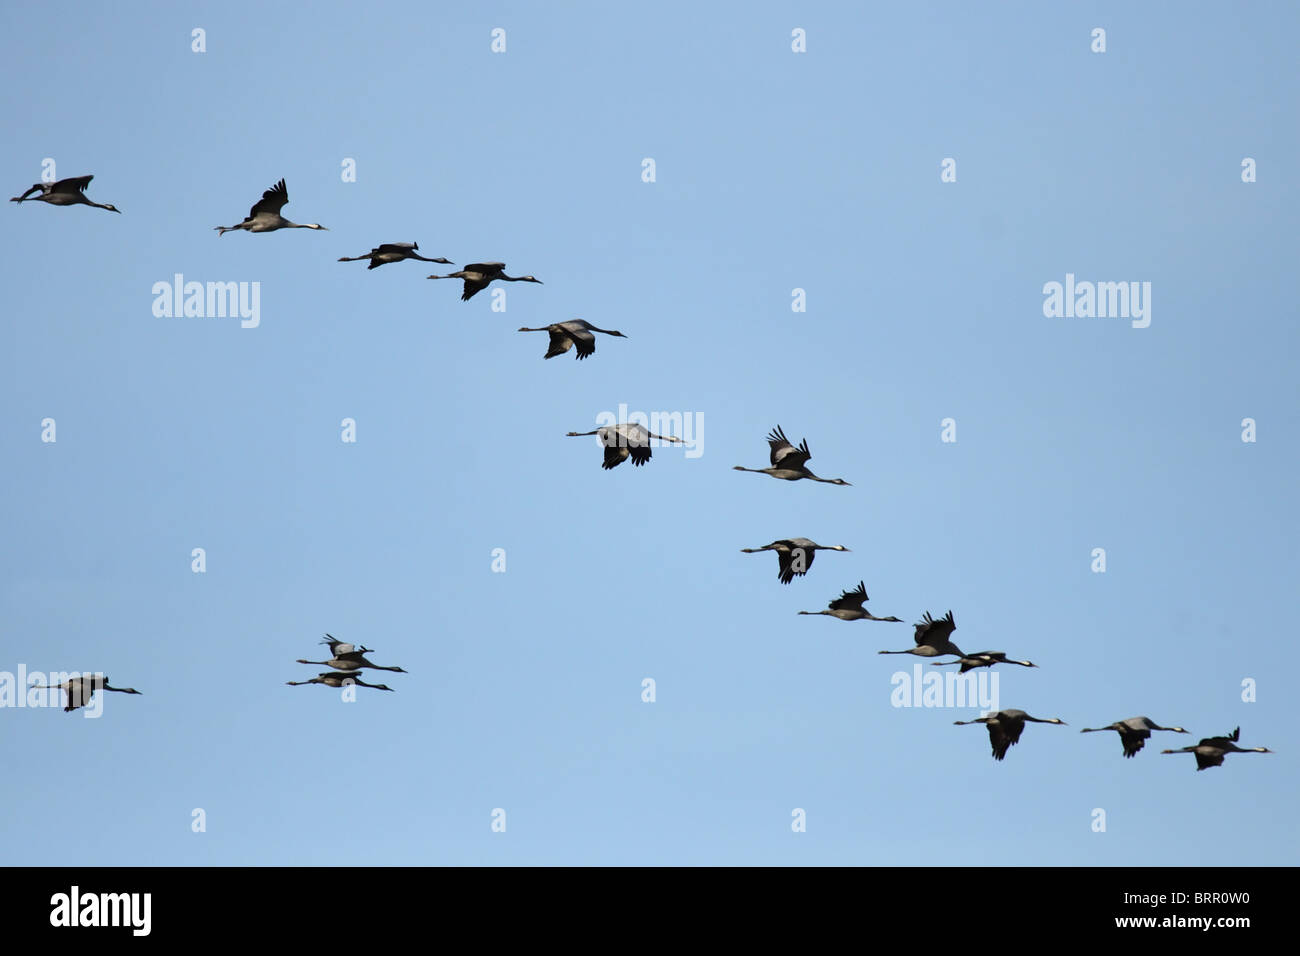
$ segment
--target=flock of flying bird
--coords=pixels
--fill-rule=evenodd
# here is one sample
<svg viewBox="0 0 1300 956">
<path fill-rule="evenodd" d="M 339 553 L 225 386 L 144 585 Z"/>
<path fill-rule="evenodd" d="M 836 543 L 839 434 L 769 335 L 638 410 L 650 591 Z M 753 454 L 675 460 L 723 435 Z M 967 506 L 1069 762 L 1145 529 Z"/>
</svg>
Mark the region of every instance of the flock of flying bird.
<svg viewBox="0 0 1300 956">
<path fill-rule="evenodd" d="M 928 611 L 914 627 L 914 647 L 880 654 L 910 654 L 920 657 L 954 657 L 949 661 L 934 661 L 935 666 L 954 664 L 963 672 L 1004 663 L 1036 668 L 1032 662 L 1010 659 L 1001 651 L 964 652 L 950 641 L 956 625 L 951 611 L 936 621 Z M 657 435 L 636 423 L 623 423 L 585 432 L 567 432 L 566 437 L 597 436 L 604 451 L 602 467 L 608 471 L 629 458 L 639 468 L 651 459 L 651 440 L 681 444 L 682 438 Z M 366 668 L 406 673 L 402 668 L 377 666 L 364 657 L 374 649 L 341 642 L 326 634 L 331 657 L 328 661 L 296 661 L 332 668 L 306 681 L 288 681 L 288 685 L 319 684 L 335 688 L 354 685 L 391 692 L 386 685 L 364 683 L 356 674 Z M 811 456 L 806 439 L 793 446 L 779 425 L 768 436 L 770 466 L 765 468 L 734 467 L 786 481 L 808 480 L 848 487 L 844 478 L 821 478 L 806 468 Z M 219 235 L 238 230 L 259 233 L 288 228 L 327 229 L 317 223 L 297 224 L 279 215 L 289 198 L 284 178 L 267 190 L 240 224 L 215 227 Z M 577 319 L 537 328 L 522 328 L 518 331 L 549 333 L 549 343 L 544 358 L 551 359 L 574 348 L 578 361 L 595 354 L 595 332 L 626 338 L 622 332 L 598 328 L 583 320 Z M 758 548 L 743 548 L 742 553 L 776 552 L 779 579 L 784 585 L 809 571 L 817 550 L 849 552 L 843 545 L 822 546 L 804 537 L 780 539 Z M 994 759 L 1002 761 L 1010 746 L 1017 744 L 1027 722 L 1065 725 L 1060 718 L 1035 718 L 1022 710 L 1004 709 L 970 721 L 954 721 L 955 725 L 986 724 Z M 91 201 L 84 193 L 94 176 L 89 175 L 34 185 L 11 202 L 39 201 L 58 206 L 85 205 L 121 213 L 115 206 Z M 467 301 L 495 281 L 542 283 L 532 275 L 517 277 L 506 275 L 504 262 L 472 263 L 446 275 L 428 275 L 428 279 L 462 279 L 462 301 Z M 1266 747 L 1240 748 L 1238 727 L 1229 735 L 1205 738 L 1195 745 L 1161 753 L 1195 753 L 1198 771 L 1221 764 L 1228 753 L 1272 753 Z M 1119 734 L 1126 759 L 1137 755 L 1153 731 L 1188 733 L 1183 727 L 1164 727 L 1141 715 L 1096 728 L 1083 728 L 1082 733 L 1114 730 Z M 799 615 L 826 615 L 845 621 L 904 622 L 896 617 L 877 617 L 863 607 L 869 599 L 863 581 L 853 591 L 845 590 L 822 611 L 798 611 Z M 339 258 L 340 262 L 368 260 L 368 270 L 409 259 L 450 266 L 448 258 L 420 256 L 417 242 L 384 243 L 359 256 Z M 110 687 L 105 675 L 84 675 L 56 685 L 31 685 L 41 689 L 62 689 L 68 696 L 67 712 L 87 704 L 96 690 L 140 694 L 135 689 Z"/>
</svg>

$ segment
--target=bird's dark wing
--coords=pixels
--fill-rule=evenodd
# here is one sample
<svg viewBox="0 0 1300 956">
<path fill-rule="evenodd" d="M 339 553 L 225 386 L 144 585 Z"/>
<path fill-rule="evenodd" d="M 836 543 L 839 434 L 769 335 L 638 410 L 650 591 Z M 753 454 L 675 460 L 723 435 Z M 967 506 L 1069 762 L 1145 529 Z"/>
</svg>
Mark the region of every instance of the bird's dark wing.
<svg viewBox="0 0 1300 956">
<path fill-rule="evenodd" d="M 784 584 L 790 583 L 795 575 L 804 576 L 810 568 L 815 556 L 815 550 L 792 545 L 789 550 L 778 550 L 780 578 Z"/>
<path fill-rule="evenodd" d="M 405 254 L 414 250 L 416 244 L 410 243 L 384 243 L 372 250 L 372 254 Z"/>
<path fill-rule="evenodd" d="M 265 213 L 278 215 L 283 207 L 288 201 L 287 189 L 283 177 L 279 182 L 264 192 L 262 199 L 251 208 L 248 219 L 252 219 L 260 213 Z"/>
<path fill-rule="evenodd" d="M 1194 752 L 1199 770 L 1223 765 L 1225 752 L 1216 748 L 1205 750 L 1199 748 Z"/>
<path fill-rule="evenodd" d="M 487 262 L 485 263 L 476 263 L 465 265 L 461 271 L 474 272 L 482 273 L 485 277 L 495 275 L 504 271 L 505 264 L 501 262 Z"/>
<path fill-rule="evenodd" d="M 777 550 L 778 564 L 778 575 L 782 584 L 789 584 L 793 579 L 794 573 L 791 567 L 791 555 L 789 551 Z"/>
<path fill-rule="evenodd" d="M 480 291 L 488 286 L 489 282 L 481 279 L 475 280 L 467 278 L 464 281 L 464 289 L 462 295 L 462 301 L 467 301 Z"/>
<path fill-rule="evenodd" d="M 567 324 L 562 326 L 564 335 L 573 343 L 577 350 L 576 359 L 581 360 L 594 354 L 596 346 L 594 334 L 580 327 L 570 328 Z M 552 333 L 552 348 L 555 348 L 555 333 Z M 567 344 L 564 348 L 568 348 Z"/>
<path fill-rule="evenodd" d="M 18 197 L 14 197 L 14 201 L 22 201 L 34 193 L 40 192 L 43 196 L 51 191 L 53 183 L 38 182 L 32 186 Z"/>
<path fill-rule="evenodd" d="M 925 644 L 936 646 L 948 640 L 956 628 L 951 611 L 944 618 L 935 621 L 927 611 L 922 623 L 917 624 L 914 636 L 915 643 L 919 646 Z"/>
<path fill-rule="evenodd" d="M 647 463 L 651 457 L 651 449 L 648 445 L 636 446 L 629 446 L 627 450 L 635 466 L 641 466 Z"/>
<path fill-rule="evenodd" d="M 865 582 L 860 582 L 859 586 L 851 591 L 845 590 L 840 597 L 830 602 L 828 606 L 830 610 L 852 610 L 861 611 L 865 602 L 869 599 L 865 589 Z"/>
<path fill-rule="evenodd" d="M 93 175 L 69 178 L 55 182 L 49 191 L 62 193 L 73 194 L 83 193 L 93 178 Z"/>
<path fill-rule="evenodd" d="M 1130 758 L 1137 754 L 1144 746 L 1146 740 L 1150 738 L 1151 732 L 1143 728 L 1137 729 L 1127 727 L 1119 732 L 1124 750 L 1124 757 Z"/>
<path fill-rule="evenodd" d="M 1018 740 L 1018 733 L 1014 739 L 1009 736 L 998 720 L 990 720 L 987 724 L 992 750 L 992 754 L 996 760 L 1003 760 L 1009 747 Z"/>
<path fill-rule="evenodd" d="M 549 339 L 548 349 L 543 358 L 549 359 L 563 354 L 573 346 L 575 342 L 564 329 L 558 326 L 552 326 L 548 327 Z M 591 352 L 584 353 L 580 347 L 576 358 L 581 359 Z"/>
<path fill-rule="evenodd" d="M 1219 736 L 1203 739 L 1199 742 L 1198 746 L 1222 747 L 1228 743 L 1238 741 L 1240 728 L 1238 726 L 1231 735 Z"/>
<path fill-rule="evenodd" d="M 623 462 L 628 456 L 631 450 L 628 447 L 615 444 L 605 446 L 604 453 L 604 458 L 602 467 L 607 470 L 615 467 Z"/>
<path fill-rule="evenodd" d="M 925 613 L 922 621 L 915 624 L 914 641 L 917 646 L 928 645 L 936 646 L 951 636 L 956 627 L 950 610 L 946 617 L 937 621 L 933 619 L 929 612 Z"/>
<path fill-rule="evenodd" d="M 798 449 L 791 444 L 778 424 L 769 435 L 767 439 L 770 446 L 770 462 L 773 467 L 781 467 L 799 469 L 811 458 L 805 438 Z"/>
<path fill-rule="evenodd" d="M 1021 719 L 1014 720 L 1000 719 L 998 724 L 1003 727 L 1003 731 L 1008 741 L 1008 746 L 1017 744 L 1025 727 L 1025 721 Z"/>
</svg>

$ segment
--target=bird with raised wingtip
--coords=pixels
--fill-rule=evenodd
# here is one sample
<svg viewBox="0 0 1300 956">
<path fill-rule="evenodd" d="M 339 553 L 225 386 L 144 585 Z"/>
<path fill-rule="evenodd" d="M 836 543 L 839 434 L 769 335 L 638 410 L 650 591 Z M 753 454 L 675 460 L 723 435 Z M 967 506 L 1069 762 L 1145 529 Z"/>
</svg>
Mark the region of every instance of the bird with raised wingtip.
<svg viewBox="0 0 1300 956">
<path fill-rule="evenodd" d="M 1230 753 L 1274 753 L 1266 747 L 1248 748 L 1241 748 L 1236 745 L 1239 739 L 1240 727 L 1238 727 L 1229 735 L 1201 739 L 1197 745 L 1173 750 L 1162 750 L 1162 754 L 1187 753 L 1195 753 L 1198 772 L 1207 768 L 1222 766 L 1226 755 Z"/>
<path fill-rule="evenodd" d="M 300 224 L 287 220 L 280 215 L 280 211 L 289 201 L 284 178 L 265 191 L 261 199 L 251 207 L 249 214 L 241 223 L 228 227 L 221 226 L 215 227 L 220 236 L 230 231 L 243 230 L 253 233 L 269 232 L 285 228 L 304 228 L 329 231 L 325 227 L 315 223 Z"/>
<path fill-rule="evenodd" d="M 11 197 L 10 201 L 21 203 L 25 201 L 35 201 L 57 206 L 86 205 L 111 211 L 120 214 L 120 210 L 113 205 L 94 202 L 84 195 L 84 191 L 93 179 L 93 175 L 68 178 L 49 183 L 45 182 L 36 183 L 18 197 Z"/>
<path fill-rule="evenodd" d="M 861 580 L 856 589 L 843 591 L 839 597 L 829 602 L 827 609 L 815 612 L 799 611 L 798 615 L 824 615 L 831 616 L 843 621 L 869 620 L 874 621 L 903 623 L 901 619 L 893 616 L 887 617 L 876 617 L 862 606 L 869 600 L 864 584 Z"/>
<path fill-rule="evenodd" d="M 812 458 L 805 438 L 797 448 L 785 436 L 779 424 L 769 435 L 767 439 L 770 447 L 770 468 L 754 469 L 741 466 L 734 466 L 734 470 L 766 474 L 779 479 L 791 481 L 805 479 L 845 486 L 851 484 L 842 478 L 830 479 L 820 478 L 806 468 L 806 463 Z"/>
</svg>

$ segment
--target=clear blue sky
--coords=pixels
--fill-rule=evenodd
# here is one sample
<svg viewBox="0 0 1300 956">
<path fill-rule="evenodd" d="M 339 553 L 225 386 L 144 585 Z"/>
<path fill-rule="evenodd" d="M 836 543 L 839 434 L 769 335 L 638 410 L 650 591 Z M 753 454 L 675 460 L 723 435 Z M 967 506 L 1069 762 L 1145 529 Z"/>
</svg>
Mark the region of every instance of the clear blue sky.
<svg viewBox="0 0 1300 956">
<path fill-rule="evenodd" d="M 1296 104 L 1294 4 L 728 4 L 269 5 L 223 4 L 7 5 L 0 15 L 4 187 L 17 196 L 53 157 L 60 177 L 94 173 L 90 196 L 123 212 L 4 203 L 0 263 L 4 294 L 0 499 L 0 671 L 98 669 L 144 696 L 111 695 L 98 721 L 49 709 L 0 709 L 0 847 L 8 864 L 1287 864 L 1297 862 L 1297 701 L 1285 679 L 1297 578 Z M 961 647 L 1001 649 L 1041 666 L 1000 670 L 1000 702 L 1070 726 L 1034 726 L 999 765 L 971 709 L 891 707 L 891 680 L 919 615 L 952 608 Z M 703 416 L 702 455 L 660 448 L 646 467 L 601 471 L 595 439 L 566 439 L 619 406 Z M 437 267 L 335 262 L 399 239 L 459 263 L 498 259 L 546 284 L 507 286 L 507 312 L 423 277 Z M 1078 279 L 1152 283 L 1152 323 L 1043 317 L 1044 283 Z M 261 282 L 261 323 L 153 316 L 153 283 L 190 280 Z M 325 632 L 372 646 L 393 694 L 284 686 L 321 670 L 296 664 Z M 812 469 L 853 487 L 783 482 L 730 469 L 766 465 L 765 433 L 777 423 L 812 446 Z M 542 360 L 546 337 L 514 330 L 577 317 L 625 332 L 586 361 Z M 790 535 L 850 546 L 783 588 L 772 556 L 739 552 Z M 216 236 L 283 176 L 290 218 L 331 229 Z M 1077 731 L 1138 714 L 1189 728 L 1124 761 L 1117 737 Z M 1157 753 L 1241 725 L 1243 745 L 1273 748 L 1197 774 L 1192 757 Z M 890 625 L 800 617 L 861 580 Z M 1258 183 L 1241 182 L 1242 157 L 1257 160 Z M 1090 52 L 1092 28 L 1107 29 L 1107 52 Z M 194 547 L 207 549 L 207 573 L 190 572 Z M 957 183 L 939 182 L 944 158 L 957 160 Z M 807 30 L 807 53 L 790 51 L 793 28 Z M 1244 417 L 1257 420 L 1258 442 L 1240 441 Z M 340 441 L 342 419 L 357 420 L 356 444 Z M 791 833 L 792 809 L 807 811 L 807 833 Z"/>
</svg>

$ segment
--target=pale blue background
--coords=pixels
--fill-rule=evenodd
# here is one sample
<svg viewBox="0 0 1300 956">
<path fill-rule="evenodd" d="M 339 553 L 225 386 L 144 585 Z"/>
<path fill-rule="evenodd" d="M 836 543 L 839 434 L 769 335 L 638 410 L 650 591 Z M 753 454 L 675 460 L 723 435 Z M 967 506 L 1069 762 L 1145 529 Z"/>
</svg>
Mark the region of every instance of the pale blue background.
<svg viewBox="0 0 1300 956">
<path fill-rule="evenodd" d="M 0 861 L 22 864 L 1289 864 L 1297 858 L 1293 612 L 1297 578 L 1296 31 L 1294 4 L 495 4 L 206 4 L 6 4 L 1 15 L 3 186 L 16 196 L 52 156 L 62 177 L 94 173 L 90 196 L 124 211 L 4 204 L 0 669 L 100 669 L 146 696 L 111 695 L 99 721 L 50 710 L 0 710 Z M 879 615 L 956 612 L 958 644 L 1035 659 L 1042 669 L 1004 671 L 1001 702 L 1071 726 L 1033 726 L 1000 765 L 968 711 L 891 708 L 889 675 L 913 660 L 875 653 L 910 646 L 911 627 L 802 617 L 863 578 Z M 594 439 L 564 439 L 619 405 L 704 415 L 704 456 L 659 449 L 648 467 L 602 472 Z M 496 258 L 546 284 L 509 286 L 506 314 L 423 277 L 436 267 L 335 262 L 398 239 L 462 263 Z M 1043 318 L 1041 286 L 1066 275 L 1153 283 L 1151 328 L 1120 320 Z M 347 707 L 323 687 L 288 688 L 326 630 L 410 671 Z M 262 324 L 152 317 L 152 283 L 186 279 L 262 282 Z M 786 483 L 730 470 L 766 465 L 765 433 L 776 423 L 813 446 L 812 469 L 854 487 Z M 626 332 L 585 362 L 542 360 L 546 337 L 514 330 L 577 317 Z M 292 218 L 332 230 L 216 236 L 283 175 Z M 738 552 L 791 534 L 851 547 L 782 588 L 773 556 Z M 1192 757 L 1157 754 L 1242 725 L 1242 744 L 1276 749 L 1197 774 Z M 1189 728 L 1124 761 L 1117 736 L 1077 733 L 1136 713 Z M 1259 183 L 1240 182 L 1241 157 L 1258 160 Z M 1108 29 L 1108 53 L 1089 52 L 1092 27 Z M 939 183 L 942 158 L 957 158 L 958 183 Z M 208 573 L 190 573 L 191 548 L 207 548 Z M 507 29 L 508 53 L 489 52 L 491 28 Z M 1107 548 L 1108 572 L 1089 572 L 1091 548 Z M 57 445 L 38 440 L 45 416 L 58 419 Z M 207 29 L 207 53 L 189 52 L 192 27 Z M 793 27 L 808 30 L 808 53 L 790 53 Z M 508 810 L 508 833 L 489 831 L 492 808 Z M 358 420 L 358 443 L 339 441 L 344 416 Z M 1259 421 L 1258 444 L 1240 442 L 1245 416 Z M 792 808 L 807 810 L 808 833 L 791 834 Z M 1258 703 L 1240 701 L 1242 679 L 1258 680 Z M 645 676 L 658 681 L 658 703 L 639 700 Z M 190 832 L 192 808 L 207 810 L 207 833 Z M 790 311 L 793 288 L 807 289 L 807 313 Z M 356 158 L 358 182 L 340 181 L 343 158 Z M 658 161 L 658 182 L 640 181 L 645 156 Z M 1107 809 L 1108 833 L 1091 832 L 1095 807 Z M 951 415 L 959 442 L 938 440 Z"/>
</svg>

